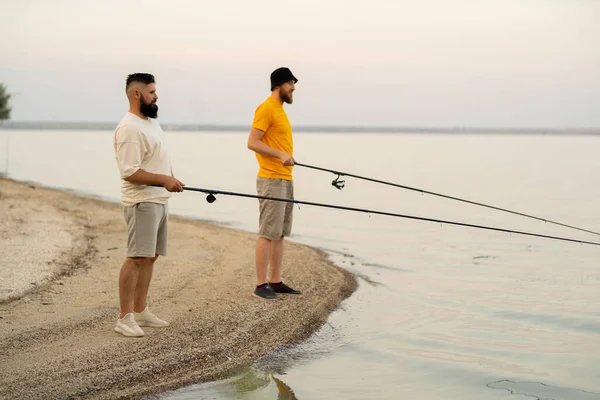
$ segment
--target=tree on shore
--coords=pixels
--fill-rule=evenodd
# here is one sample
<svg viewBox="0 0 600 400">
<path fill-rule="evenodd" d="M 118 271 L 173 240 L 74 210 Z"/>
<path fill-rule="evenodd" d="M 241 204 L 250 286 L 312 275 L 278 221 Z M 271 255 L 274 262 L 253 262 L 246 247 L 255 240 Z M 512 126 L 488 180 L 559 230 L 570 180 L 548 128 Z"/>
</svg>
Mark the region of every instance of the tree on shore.
<svg viewBox="0 0 600 400">
<path fill-rule="evenodd" d="M 6 87 L 3 83 L 0 83 L 0 121 L 3 120 L 9 119 L 10 117 L 11 110 L 9 102 L 11 95 L 7 92 Z"/>
</svg>

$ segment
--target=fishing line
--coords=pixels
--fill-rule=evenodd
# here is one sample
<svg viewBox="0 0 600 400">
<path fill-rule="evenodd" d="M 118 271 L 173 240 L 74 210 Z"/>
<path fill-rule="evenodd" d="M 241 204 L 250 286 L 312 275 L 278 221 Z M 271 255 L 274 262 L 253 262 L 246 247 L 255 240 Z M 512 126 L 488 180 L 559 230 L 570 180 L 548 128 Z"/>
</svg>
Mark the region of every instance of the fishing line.
<svg viewBox="0 0 600 400">
<path fill-rule="evenodd" d="M 502 387 L 498 385 L 500 384 L 507 383 L 511 384 L 520 385 L 539 385 L 541 388 L 558 389 L 556 392 L 563 392 L 568 391 L 570 395 L 574 395 L 576 392 L 586 394 L 596 395 L 600 395 L 600 393 L 595 392 L 591 392 L 579 389 L 558 387 L 549 385 L 541 382 L 515 381 L 506 379 L 488 383 L 487 382 L 486 387 L 493 389 L 497 389 L 504 390 L 508 391 L 511 395 L 522 395 L 528 397 L 533 397 L 537 400 L 554 400 L 554 398 L 546 397 L 540 397 L 532 393 L 520 392 L 515 391 L 516 388 Z M 530 388 L 531 391 L 535 390 L 535 388 Z"/>
<path fill-rule="evenodd" d="M 503 232 L 564 241 L 600 246 L 600 243 L 547 235 L 487 226 L 451 221 L 442 220 L 431 218 L 407 215 L 382 211 L 373 210 L 322 203 L 313 202 L 290 199 L 264 196 L 202 188 L 183 186 L 184 190 L 206 193 L 207 195 L 206 199 L 208 203 L 212 203 L 216 201 L 216 195 L 225 195 L 249 198 L 262 199 L 321 207 L 357 212 L 395 217 L 416 220 L 481 229 Z M 161 187 L 160 185 L 152 185 L 154 186 Z"/>
<path fill-rule="evenodd" d="M 348 173 L 295 162 L 294 166 L 298 166 L 332 173 L 338 176 L 334 179 L 331 184 L 338 189 L 341 190 L 345 187 L 345 181 L 339 179 L 343 176 L 351 177 L 368 181 L 381 184 L 400 188 L 419 192 L 423 194 L 428 194 L 471 204 L 497 210 L 553 224 L 593 234 L 600 235 L 600 233 L 566 224 L 527 214 L 498 207 L 482 203 L 456 197 L 433 192 L 421 189 L 398 184 Z"/>
</svg>

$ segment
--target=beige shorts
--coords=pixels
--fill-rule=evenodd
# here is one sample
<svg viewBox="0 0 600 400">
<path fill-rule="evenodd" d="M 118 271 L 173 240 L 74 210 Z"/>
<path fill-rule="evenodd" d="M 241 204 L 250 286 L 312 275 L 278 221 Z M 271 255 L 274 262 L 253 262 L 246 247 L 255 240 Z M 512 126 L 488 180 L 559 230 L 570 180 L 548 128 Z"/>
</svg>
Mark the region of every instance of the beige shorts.
<svg viewBox="0 0 600 400">
<path fill-rule="evenodd" d="M 278 240 L 283 236 L 290 236 L 292 229 L 293 211 L 294 203 L 263 199 L 259 199 L 259 236 L 272 240 Z M 293 181 L 289 180 L 265 178 L 257 177 L 257 195 L 262 196 L 273 197 L 289 199 L 293 199 Z"/>
<path fill-rule="evenodd" d="M 167 250 L 168 212 L 168 205 L 149 202 L 142 202 L 130 207 L 124 207 L 124 217 L 127 224 L 128 233 L 126 257 L 155 257 L 156 255 L 167 256 Z"/>
</svg>

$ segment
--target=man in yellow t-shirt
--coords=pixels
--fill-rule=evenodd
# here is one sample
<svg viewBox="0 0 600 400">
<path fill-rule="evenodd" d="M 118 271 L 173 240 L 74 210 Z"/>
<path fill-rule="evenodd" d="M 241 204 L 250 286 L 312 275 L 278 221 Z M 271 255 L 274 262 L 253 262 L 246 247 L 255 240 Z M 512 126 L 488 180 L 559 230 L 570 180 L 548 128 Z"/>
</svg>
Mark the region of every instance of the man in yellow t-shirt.
<svg viewBox="0 0 600 400">
<path fill-rule="evenodd" d="M 293 104 L 293 94 L 297 80 L 288 68 L 281 67 L 271 73 L 271 94 L 256 110 L 248 141 L 248 148 L 254 151 L 259 165 L 257 180 L 257 192 L 259 196 L 293 199 L 293 189 L 292 170 L 294 163 L 292 129 L 283 106 L 283 102 Z M 284 284 L 281 277 L 284 237 L 290 235 L 292 226 L 293 203 L 271 200 L 259 199 L 259 238 L 256 245 L 256 262 L 257 284 L 254 294 L 259 297 L 267 299 L 278 298 L 276 293 L 299 294 L 301 292 Z M 267 268 L 270 264 L 270 277 L 267 279 Z"/>
</svg>

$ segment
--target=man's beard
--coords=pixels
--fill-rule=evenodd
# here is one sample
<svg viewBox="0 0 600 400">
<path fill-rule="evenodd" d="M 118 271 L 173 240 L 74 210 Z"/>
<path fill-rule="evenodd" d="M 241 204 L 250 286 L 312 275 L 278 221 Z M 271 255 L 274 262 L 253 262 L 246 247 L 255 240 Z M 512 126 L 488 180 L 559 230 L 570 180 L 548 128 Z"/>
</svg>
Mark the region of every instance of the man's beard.
<svg viewBox="0 0 600 400">
<path fill-rule="evenodd" d="M 287 103 L 290 104 L 294 103 L 293 102 L 293 96 L 292 92 L 286 92 L 280 91 L 280 95 L 282 100 Z"/>
<path fill-rule="evenodd" d="M 158 110 L 158 106 L 155 104 L 150 103 L 146 103 L 142 96 L 140 99 L 140 112 L 145 116 L 149 118 L 153 118 L 153 119 L 157 118 Z"/>
</svg>

